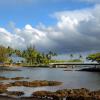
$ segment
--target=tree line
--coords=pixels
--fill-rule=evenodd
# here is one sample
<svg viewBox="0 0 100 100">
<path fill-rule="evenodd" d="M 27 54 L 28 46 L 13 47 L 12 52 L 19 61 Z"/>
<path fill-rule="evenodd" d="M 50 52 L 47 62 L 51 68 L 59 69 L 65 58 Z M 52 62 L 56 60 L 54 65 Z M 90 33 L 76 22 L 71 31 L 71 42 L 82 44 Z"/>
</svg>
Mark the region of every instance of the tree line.
<svg viewBox="0 0 100 100">
<path fill-rule="evenodd" d="M 53 56 L 56 56 L 56 53 L 55 53 L 51 51 L 50 51 L 47 53 L 42 53 L 37 50 L 36 49 L 34 46 L 30 46 L 28 47 L 24 50 L 14 49 L 8 46 L 9 47 L 0 46 L 0 62 L 3 63 L 10 62 L 8 63 L 13 63 L 12 59 L 10 57 L 14 54 L 19 57 L 21 57 L 25 59 L 26 60 L 21 62 L 24 63 L 31 65 L 36 64 L 48 64 Z"/>
<path fill-rule="evenodd" d="M 92 54 L 88 55 L 86 59 L 91 60 L 93 63 L 95 61 L 100 64 L 100 52 L 99 52 Z"/>
<path fill-rule="evenodd" d="M 48 63 L 53 62 L 56 60 L 52 60 L 53 55 L 54 56 L 57 56 L 57 54 L 51 51 L 50 51 L 47 53 L 42 53 L 38 51 L 35 47 L 36 46 L 29 46 L 24 50 L 15 49 L 10 47 L 11 46 L 5 47 L 0 45 L 0 63 L 13 63 L 13 61 L 10 57 L 14 54 L 19 57 L 21 57 L 25 59 L 25 61 L 22 60 L 21 62 L 29 65 L 44 64 L 50 64 Z M 93 53 L 95 54 L 90 54 L 85 58 L 92 61 L 97 61 L 95 62 L 100 63 L 100 53 Z M 74 54 L 70 54 L 70 57 L 72 61 L 73 55 Z M 82 55 L 79 55 L 80 60 L 82 57 Z"/>
</svg>

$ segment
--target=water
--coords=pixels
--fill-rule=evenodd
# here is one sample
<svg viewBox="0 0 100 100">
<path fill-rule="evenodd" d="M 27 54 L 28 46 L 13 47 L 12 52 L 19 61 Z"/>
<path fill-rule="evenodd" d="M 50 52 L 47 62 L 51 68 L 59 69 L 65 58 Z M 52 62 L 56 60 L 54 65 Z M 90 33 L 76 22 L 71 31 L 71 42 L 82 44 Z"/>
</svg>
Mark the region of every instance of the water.
<svg viewBox="0 0 100 100">
<path fill-rule="evenodd" d="M 14 77 L 28 77 L 31 79 L 22 79 L 28 81 L 39 80 L 58 81 L 63 82 L 63 84 L 59 86 L 55 86 L 49 87 L 48 86 L 44 87 L 34 87 L 36 88 L 28 87 L 22 87 L 24 86 L 18 87 L 11 87 L 7 89 L 10 91 L 23 91 L 25 92 L 25 96 L 30 96 L 32 92 L 37 91 L 43 90 L 52 91 L 56 91 L 56 90 L 68 88 L 68 89 L 75 88 L 86 88 L 92 90 L 99 90 L 100 88 L 100 73 L 98 72 L 90 72 L 74 71 L 65 71 L 64 72 L 65 68 L 27 68 L 23 67 L 19 68 L 16 68 L 22 71 L 5 71 L 0 70 L 0 76 L 3 76 L 11 78 Z M 10 80 L 8 81 L 0 81 L 3 82 L 11 82 Z"/>
</svg>

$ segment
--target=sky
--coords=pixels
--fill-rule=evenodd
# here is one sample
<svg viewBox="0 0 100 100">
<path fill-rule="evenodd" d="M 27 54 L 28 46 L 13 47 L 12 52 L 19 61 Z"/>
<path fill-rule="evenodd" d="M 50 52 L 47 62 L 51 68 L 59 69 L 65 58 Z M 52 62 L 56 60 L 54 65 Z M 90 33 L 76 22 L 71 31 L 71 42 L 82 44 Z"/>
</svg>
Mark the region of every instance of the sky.
<svg viewBox="0 0 100 100">
<path fill-rule="evenodd" d="M 47 52 L 51 50 L 51 51 L 56 52 L 63 55 L 67 53 L 69 54 L 72 53 L 86 53 L 96 52 L 100 50 L 100 0 L 0 0 L 0 45 L 9 46 L 13 47 L 14 48 L 24 49 L 28 46 L 30 45 L 34 45 L 39 51 L 43 52 Z"/>
</svg>

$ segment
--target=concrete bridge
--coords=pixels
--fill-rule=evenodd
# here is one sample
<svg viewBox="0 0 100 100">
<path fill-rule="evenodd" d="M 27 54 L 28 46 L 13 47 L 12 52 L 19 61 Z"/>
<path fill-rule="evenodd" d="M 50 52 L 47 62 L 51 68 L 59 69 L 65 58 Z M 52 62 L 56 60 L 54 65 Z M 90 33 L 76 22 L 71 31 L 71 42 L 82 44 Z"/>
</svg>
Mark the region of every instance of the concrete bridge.
<svg viewBox="0 0 100 100">
<path fill-rule="evenodd" d="M 50 63 L 50 65 L 49 63 L 50 67 L 55 68 L 63 68 L 64 67 L 65 68 L 70 67 L 74 68 L 78 66 L 80 67 L 81 66 L 88 67 L 86 66 L 91 67 L 100 67 L 100 64 L 96 63 L 81 63 L 77 62 L 71 63 L 72 62 L 68 63 Z"/>
</svg>

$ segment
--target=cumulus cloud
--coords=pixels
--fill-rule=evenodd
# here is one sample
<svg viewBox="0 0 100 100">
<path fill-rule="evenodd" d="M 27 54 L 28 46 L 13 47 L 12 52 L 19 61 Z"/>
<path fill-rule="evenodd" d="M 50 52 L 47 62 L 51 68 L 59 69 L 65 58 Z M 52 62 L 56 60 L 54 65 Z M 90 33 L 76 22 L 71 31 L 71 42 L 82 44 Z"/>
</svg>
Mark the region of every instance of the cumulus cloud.
<svg viewBox="0 0 100 100">
<path fill-rule="evenodd" d="M 52 50 L 59 53 L 72 52 L 76 52 L 96 50 L 100 50 L 100 11 L 100 5 L 96 5 L 94 8 L 84 9 L 71 11 L 67 11 L 57 12 L 52 15 L 57 19 L 57 21 L 56 25 L 47 27 L 45 25 L 41 24 L 40 24 L 36 27 L 35 28 L 33 27 L 29 24 L 25 25 L 25 27 L 21 29 L 16 27 L 14 28 L 14 32 L 12 33 L 8 31 L 4 28 L 0 28 L 0 44 L 6 45 L 7 46 L 9 45 L 15 48 L 24 48 L 29 45 L 35 45 L 38 50 L 45 51 Z"/>
<path fill-rule="evenodd" d="M 9 32 L 5 29 L 4 28 L 0 28 L 0 44 L 6 46 L 10 46 L 14 48 L 21 47 L 19 46 L 23 47 L 23 40 L 24 42 L 23 38 L 22 38 L 16 34 L 13 34 Z"/>
</svg>

